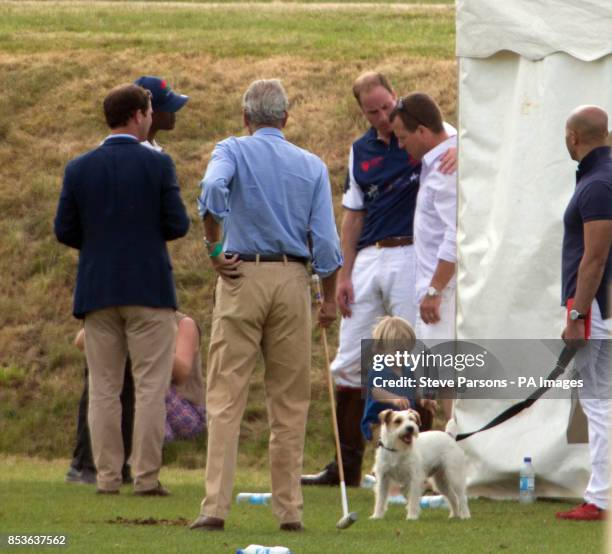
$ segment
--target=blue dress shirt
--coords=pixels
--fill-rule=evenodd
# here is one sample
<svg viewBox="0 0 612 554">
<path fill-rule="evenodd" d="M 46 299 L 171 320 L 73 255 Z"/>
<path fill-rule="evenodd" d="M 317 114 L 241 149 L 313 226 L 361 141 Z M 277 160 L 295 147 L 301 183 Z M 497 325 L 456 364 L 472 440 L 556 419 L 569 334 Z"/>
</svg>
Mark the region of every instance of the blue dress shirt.
<svg viewBox="0 0 612 554">
<path fill-rule="evenodd" d="M 323 277 L 330 276 L 343 262 L 334 218 L 329 178 L 326 166 L 317 156 L 290 143 L 278 128 L 260 128 L 251 136 L 231 137 L 217 144 L 215 148 L 201 184 L 202 191 L 198 200 L 198 211 L 203 218 L 208 212 L 223 224 L 224 234 L 223 245 L 224 251 L 246 254 L 284 254 L 306 258 L 311 257 L 307 236 L 309 230 L 312 238 L 312 265 L 315 272 Z"/>
</svg>

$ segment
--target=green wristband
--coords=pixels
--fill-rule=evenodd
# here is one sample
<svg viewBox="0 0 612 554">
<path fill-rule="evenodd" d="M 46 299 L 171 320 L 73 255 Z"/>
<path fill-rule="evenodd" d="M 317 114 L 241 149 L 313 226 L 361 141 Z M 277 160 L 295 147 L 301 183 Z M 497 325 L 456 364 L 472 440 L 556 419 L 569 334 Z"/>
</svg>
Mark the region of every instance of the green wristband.
<svg viewBox="0 0 612 554">
<path fill-rule="evenodd" d="M 217 243 L 212 252 L 208 253 L 210 258 L 215 258 L 219 256 L 222 252 L 223 251 L 223 247 L 222 243 Z"/>
</svg>

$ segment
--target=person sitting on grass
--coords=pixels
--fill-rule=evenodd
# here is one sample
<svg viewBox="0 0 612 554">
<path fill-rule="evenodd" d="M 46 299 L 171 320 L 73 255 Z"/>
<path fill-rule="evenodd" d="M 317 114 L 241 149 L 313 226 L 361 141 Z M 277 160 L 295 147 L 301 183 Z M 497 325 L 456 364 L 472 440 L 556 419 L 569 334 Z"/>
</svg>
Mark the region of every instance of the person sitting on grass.
<svg viewBox="0 0 612 554">
<path fill-rule="evenodd" d="M 416 378 L 409 365 L 389 367 L 385 365 L 379 372 L 372 368 L 368 373 L 368 382 L 366 402 L 360 428 L 367 441 L 373 440 L 373 427 L 380 425 L 378 414 L 387 409 L 399 410 L 414 409 L 419 413 L 421 420 L 420 431 L 426 431 L 432 429 L 433 417 L 437 408 L 437 402 L 431 399 L 420 397 L 416 387 L 409 387 L 393 386 L 385 387 L 375 386 L 374 378 L 379 377 L 383 380 L 397 380 L 401 378 Z M 376 342 L 374 346 L 375 354 L 393 354 L 399 350 L 410 352 L 414 349 L 416 342 L 416 337 L 413 329 L 406 319 L 396 316 L 386 316 L 380 320 L 373 331 L 373 338 Z"/>
<path fill-rule="evenodd" d="M 178 439 L 192 439 L 202 434 L 206 423 L 204 399 L 204 392 L 200 346 L 201 333 L 199 327 L 193 319 L 180 312 L 176 312 L 178 329 L 174 360 L 172 370 L 171 384 L 165 398 L 166 412 L 165 433 L 164 444 L 168 443 Z"/>
<path fill-rule="evenodd" d="M 204 389 L 201 366 L 200 343 L 200 329 L 193 319 L 179 312 L 175 312 L 178 326 L 171 381 L 165 400 L 166 411 L 164 445 L 178 439 L 193 439 L 203 432 L 205 425 Z M 96 470 L 93 460 L 87 419 L 88 403 L 88 371 L 86 366 L 84 388 L 79 405 L 76 444 L 70 468 L 66 475 L 66 482 L 73 483 L 96 484 Z M 122 430 L 125 458 L 122 474 L 124 483 L 132 483 L 128 460 L 131 453 L 134 412 L 134 387 L 131 372 L 131 364 L 129 356 L 126 363 L 123 388 L 121 393 L 122 415 Z M 76 335 L 75 344 L 82 352 L 85 347 L 85 334 L 82 328 Z"/>
</svg>

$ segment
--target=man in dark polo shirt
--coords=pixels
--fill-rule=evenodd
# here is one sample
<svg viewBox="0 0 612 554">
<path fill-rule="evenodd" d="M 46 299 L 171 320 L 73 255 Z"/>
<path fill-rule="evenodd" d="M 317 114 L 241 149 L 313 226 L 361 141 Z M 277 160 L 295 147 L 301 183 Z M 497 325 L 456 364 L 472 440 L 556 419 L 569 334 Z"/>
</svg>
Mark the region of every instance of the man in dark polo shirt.
<svg viewBox="0 0 612 554">
<path fill-rule="evenodd" d="M 346 485 L 359 486 L 364 446 L 360 423 L 364 407 L 360 370 L 361 340 L 370 338 L 378 318 L 386 315 L 403 317 L 414 326 L 416 318 L 415 285 L 415 266 L 413 240 L 413 221 L 419 182 L 420 164 L 398 145 L 389 117 L 397 102 L 397 96 L 386 77 L 379 73 L 370 71 L 359 76 L 353 86 L 353 93 L 364 116 L 372 127 L 353 144 L 349 156 L 348 171 L 343 199 L 344 212 L 341 235 L 344 264 L 338 273 L 337 300 L 342 316 L 339 348 L 331 367 L 336 384 L 337 413 Z M 302 476 L 302 483 L 309 485 L 335 485 L 339 483 L 338 468 L 335 460 L 318 474 Z M 443 161 L 443 172 L 452 171 L 456 164 L 456 148 Z M 449 135 L 456 135 L 455 130 L 448 125 Z"/>
<path fill-rule="evenodd" d="M 562 302 L 569 308 L 566 326 L 562 335 L 565 340 L 581 347 L 576 356 L 576 368 L 584 384 L 580 392 L 580 402 L 588 421 L 589 443 L 592 472 L 584 497 L 584 503 L 569 511 L 556 513 L 559 519 L 586 521 L 606 519 L 609 493 L 608 448 L 609 418 L 609 372 L 610 348 L 605 321 L 611 315 L 606 296 L 612 268 L 612 161 L 609 148 L 606 144 L 608 136 L 608 117 L 604 110 L 595 106 L 581 106 L 572 113 L 566 124 L 566 144 L 572 159 L 579 162 L 576 188 L 564 215 L 564 235 L 562 255 Z M 585 328 L 590 317 L 590 340 L 585 343 Z"/>
</svg>

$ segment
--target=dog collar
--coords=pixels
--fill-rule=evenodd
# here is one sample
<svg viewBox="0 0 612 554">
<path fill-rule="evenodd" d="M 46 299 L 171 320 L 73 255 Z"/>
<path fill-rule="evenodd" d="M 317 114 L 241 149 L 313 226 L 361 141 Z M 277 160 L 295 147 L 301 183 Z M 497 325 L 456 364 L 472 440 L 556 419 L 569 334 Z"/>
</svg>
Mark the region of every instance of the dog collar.
<svg viewBox="0 0 612 554">
<path fill-rule="evenodd" d="M 390 448 L 385 446 L 381 440 L 379 439 L 377 443 L 377 448 L 380 447 L 388 451 L 393 452 L 398 452 L 397 449 Z"/>
</svg>

